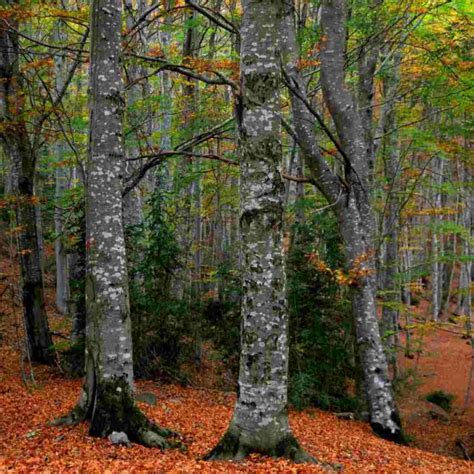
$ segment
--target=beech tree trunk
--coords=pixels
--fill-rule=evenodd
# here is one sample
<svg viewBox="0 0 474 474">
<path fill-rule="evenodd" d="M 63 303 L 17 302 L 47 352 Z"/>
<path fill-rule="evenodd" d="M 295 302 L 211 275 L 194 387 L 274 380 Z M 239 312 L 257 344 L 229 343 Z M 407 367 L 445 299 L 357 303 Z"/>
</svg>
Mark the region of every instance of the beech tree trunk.
<svg viewBox="0 0 474 474">
<path fill-rule="evenodd" d="M 68 314 L 72 321 L 71 338 L 71 346 L 67 356 L 67 370 L 70 375 L 78 377 L 84 375 L 85 361 L 85 341 L 86 319 L 85 294 L 86 258 L 86 249 L 85 220 L 81 211 L 76 216 L 76 220 L 71 224 L 78 229 L 73 243 L 68 246 L 67 260 L 70 295 L 68 302 Z M 83 187 L 85 181 L 82 173 L 78 173 L 78 168 L 71 168 L 71 188 L 77 186 L 77 180 L 76 176 L 79 176 L 79 181 Z M 82 199 L 76 204 L 82 212 L 85 208 L 85 203 Z"/>
<path fill-rule="evenodd" d="M 22 117 L 24 113 L 23 82 L 19 68 L 19 52 L 18 23 L 16 19 L 0 19 L 0 72 L 1 86 L 0 99 L 2 130 L 0 135 L 3 147 L 14 171 L 11 191 L 16 197 L 16 216 L 19 233 L 19 248 L 21 277 L 22 299 L 29 353 L 32 361 L 41 363 L 52 364 L 55 360 L 45 307 L 40 245 L 35 210 L 39 203 L 34 190 L 37 158 L 36 151 L 30 142 L 27 127 Z M 19 3 L 3 0 L 0 3 L 1 8 L 8 8 Z"/>
<path fill-rule="evenodd" d="M 442 292 L 442 262 L 440 261 L 442 250 L 441 234 L 436 227 L 441 218 L 435 214 L 432 219 L 433 230 L 432 231 L 431 274 L 432 302 L 431 308 L 433 321 L 438 321 L 441 312 Z M 432 206 L 435 211 L 441 208 L 442 202 L 441 186 L 443 179 L 443 158 L 437 157 L 433 163 L 433 184 L 435 188 L 433 194 L 433 201 Z"/>
<path fill-rule="evenodd" d="M 462 213 L 462 224 L 464 227 L 464 232 L 462 242 L 462 251 L 463 259 L 460 270 L 459 296 L 458 313 L 466 318 L 466 335 L 471 338 L 474 348 L 474 341 L 472 331 L 473 327 L 472 316 L 472 297 L 471 290 L 473 278 L 473 255 L 472 248 L 474 225 L 474 215 L 473 211 L 474 199 L 472 188 L 468 183 L 472 183 L 472 178 L 467 162 L 461 164 L 462 170 L 462 180 L 463 184 L 462 189 L 464 200 L 464 205 Z"/>
<path fill-rule="evenodd" d="M 124 226 L 137 226 L 143 221 L 143 205 L 139 186 L 136 186 L 123 197 L 123 214 Z M 144 95 L 142 84 L 139 82 L 129 89 L 126 99 L 128 107 L 131 112 L 128 118 L 131 127 L 136 127 L 138 133 L 142 132 L 142 128 L 140 125 L 142 118 L 140 113 L 135 111 L 139 109 L 136 104 Z M 133 28 L 134 24 L 136 20 L 135 16 L 140 17 L 143 13 L 145 6 L 141 0 L 137 0 L 135 10 L 131 0 L 126 0 L 124 4 L 126 11 L 126 27 L 130 32 Z M 128 70 L 128 80 L 131 82 L 136 81 L 145 75 L 142 69 L 136 65 L 131 65 Z M 132 45 L 133 49 L 140 53 L 143 50 L 141 34 L 139 33 L 135 35 L 135 41 Z M 126 162 L 126 175 L 132 175 L 132 173 L 138 166 L 132 162 Z M 130 157 L 136 157 L 141 153 L 135 143 L 128 151 Z M 139 275 L 136 276 L 140 279 Z"/>
<path fill-rule="evenodd" d="M 180 252 L 180 264 L 174 273 L 172 284 L 173 296 L 178 299 L 189 299 L 193 276 L 191 270 L 193 259 L 191 248 L 193 241 L 193 228 L 192 217 L 194 196 L 193 189 L 193 182 L 189 182 L 189 176 L 194 172 L 192 158 L 183 156 L 178 163 L 175 172 L 175 191 L 178 196 L 178 203 L 176 217 L 176 234 Z M 197 81 L 188 78 L 182 89 L 182 99 L 183 107 L 182 111 L 183 133 L 183 138 L 191 139 L 195 130 L 193 117 L 196 105 L 197 91 Z M 197 47 L 196 29 L 194 23 L 195 13 L 193 9 L 185 15 L 185 34 L 183 44 L 183 62 L 194 58 Z"/>
<path fill-rule="evenodd" d="M 123 127 L 123 86 L 121 76 L 121 44 L 122 0 L 94 0 L 91 5 L 90 125 L 89 146 L 89 157 L 87 165 L 86 210 L 86 376 L 79 403 L 70 415 L 57 421 L 60 423 L 73 423 L 86 419 L 90 420 L 90 435 L 104 437 L 114 431 L 126 433 L 130 440 L 150 446 L 166 447 L 167 443 L 163 437 L 170 433 L 152 424 L 134 404 L 131 322 L 129 306 L 127 266 L 123 226 L 122 195 L 122 176 L 124 164 Z"/>
<path fill-rule="evenodd" d="M 60 140 L 55 144 L 54 149 L 56 157 L 57 167 L 55 171 L 55 189 L 56 207 L 54 211 L 54 223 L 56 235 L 55 246 L 56 280 L 56 306 L 59 312 L 67 315 L 70 296 L 68 260 L 66 250 L 62 236 L 64 229 L 63 216 L 63 212 L 60 205 L 61 200 L 67 187 L 68 170 L 62 162 L 64 158 L 65 148 L 64 143 Z M 56 94 L 64 87 L 65 68 L 65 60 L 61 55 L 55 58 L 56 80 Z M 61 41 L 66 41 L 63 29 L 64 25 L 61 22 L 56 28 L 56 40 Z"/>
<path fill-rule="evenodd" d="M 389 68 L 383 80 L 384 92 L 384 98 L 387 110 L 381 110 L 385 115 L 383 131 L 384 135 L 388 133 L 384 140 L 383 147 L 385 166 L 386 185 L 388 194 L 387 202 L 385 207 L 386 247 L 384 267 L 383 294 L 382 328 L 386 332 L 385 337 L 388 360 L 392 368 L 394 379 L 397 375 L 397 354 L 396 349 L 398 338 L 399 314 L 399 307 L 401 300 L 398 248 L 399 232 L 399 191 L 400 157 L 398 139 L 398 133 L 393 131 L 396 127 L 396 95 L 398 91 L 399 79 L 399 67 L 401 60 L 401 55 L 398 51 L 394 53 L 393 60 L 389 62 Z"/>
<path fill-rule="evenodd" d="M 387 362 L 381 339 L 376 310 L 375 257 L 374 253 L 375 219 L 370 200 L 370 174 L 369 151 L 373 148 L 366 143 L 367 135 L 354 99 L 345 81 L 344 73 L 347 14 L 345 0 L 323 0 L 320 13 L 323 36 L 320 55 L 321 63 L 321 84 L 325 101 L 335 124 L 338 138 L 331 136 L 344 160 L 344 177 L 336 175 L 322 157 L 314 131 L 315 121 L 321 119 L 307 99 L 303 81 L 297 66 L 298 54 L 292 4 L 288 3 L 284 18 L 283 51 L 285 61 L 286 79 L 291 92 L 291 102 L 296 137 L 315 184 L 331 205 L 338 218 L 340 231 L 344 241 L 347 267 L 357 272 L 359 276 L 352 284 L 352 297 L 357 338 L 363 370 L 366 393 L 372 426 L 375 432 L 381 436 L 398 442 L 405 442 L 389 379 Z"/>
<path fill-rule="evenodd" d="M 323 0 L 321 10 L 321 23 L 324 40 L 321 45 L 321 82 L 324 98 L 332 117 L 347 160 L 346 169 L 346 179 L 350 190 L 344 205 L 339 208 L 342 234 L 345 241 L 349 267 L 358 271 L 359 277 L 352 292 L 357 339 L 362 361 L 366 393 L 369 406 L 371 424 L 375 432 L 381 436 L 394 441 L 403 442 L 400 419 L 396 408 L 388 372 L 387 362 L 381 341 L 376 309 L 375 252 L 374 240 L 376 229 L 374 215 L 370 200 L 370 164 L 367 158 L 367 145 L 361 118 L 356 108 L 355 101 L 346 85 L 344 74 L 346 27 L 347 21 L 347 6 L 345 0 Z"/>
<path fill-rule="evenodd" d="M 59 312 L 66 315 L 68 311 L 68 304 L 70 297 L 68 260 L 66 250 L 62 239 L 62 235 L 64 230 L 63 221 L 62 210 L 57 207 L 54 212 L 54 220 L 56 236 L 55 245 L 56 277 L 56 306 Z M 64 168 L 57 168 L 55 174 L 55 198 L 59 201 L 67 188 L 67 177 Z M 63 155 L 64 148 L 62 144 L 57 144 L 55 148 L 57 156 L 60 157 Z"/>
<path fill-rule="evenodd" d="M 241 346 L 238 398 L 230 426 L 220 442 L 208 456 L 209 459 L 241 459 L 253 452 L 287 457 L 297 461 L 306 461 L 311 459 L 299 446 L 289 427 L 287 408 L 288 356 L 288 315 L 286 295 L 285 264 L 282 244 L 284 187 L 281 176 L 282 154 L 280 139 L 280 64 L 278 47 L 279 23 L 283 10 L 283 2 L 271 0 L 243 0 L 243 12 L 241 58 L 242 97 L 237 112 L 239 121 L 241 162 L 240 203 L 240 222 L 243 247 L 243 290 L 241 316 Z"/>
</svg>

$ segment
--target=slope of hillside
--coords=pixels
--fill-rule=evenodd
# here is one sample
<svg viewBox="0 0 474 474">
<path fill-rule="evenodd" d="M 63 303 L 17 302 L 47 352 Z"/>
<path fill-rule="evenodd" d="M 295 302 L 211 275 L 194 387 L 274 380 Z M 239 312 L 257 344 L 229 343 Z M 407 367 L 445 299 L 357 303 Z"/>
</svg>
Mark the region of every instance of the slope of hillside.
<svg viewBox="0 0 474 474">
<path fill-rule="evenodd" d="M 284 461 L 255 456 L 241 463 L 205 462 L 200 460 L 218 441 L 228 425 L 235 400 L 235 395 L 214 390 L 186 388 L 174 385 L 159 385 L 151 381 L 137 383 L 138 391 L 153 392 L 158 400 L 156 406 L 140 404 L 144 411 L 155 421 L 180 433 L 188 449 L 185 453 L 177 450 L 161 451 L 134 445 L 130 448 L 113 446 L 108 440 L 91 438 L 87 433 L 87 424 L 66 428 L 50 427 L 46 423 L 73 408 L 79 393 L 80 381 L 66 379 L 57 368 L 34 367 L 36 386 L 26 385 L 22 382 L 19 343 L 21 336 L 21 308 L 12 306 L 9 282 L 16 280 L 6 259 L 0 259 L 0 273 L 2 277 L 0 290 L 0 471 L 27 472 L 244 472 L 260 473 L 275 472 L 323 472 L 322 467 L 311 465 L 295 465 Z M 290 418 L 294 431 L 306 449 L 321 461 L 343 465 L 344 472 L 470 472 L 474 467 L 472 463 L 410 447 L 401 447 L 376 438 L 366 423 L 338 419 L 335 415 L 314 409 L 291 413 Z M 449 435 L 450 425 L 417 417 L 418 398 L 433 387 L 451 389 L 456 385 L 461 392 L 466 374 L 469 349 L 460 339 L 429 336 L 426 345 L 433 353 L 427 352 L 419 361 L 419 375 L 428 374 L 426 385 L 420 385 L 415 394 L 402 403 L 406 417 L 405 426 L 409 434 L 414 434 L 416 445 L 452 455 L 455 438 L 468 432 L 468 423 L 458 427 Z M 48 289 L 49 314 L 54 331 L 67 331 L 68 319 L 54 314 L 53 295 Z M 443 360 L 432 359 L 440 356 L 433 350 L 445 343 L 447 338 L 452 347 L 442 347 Z M 458 364 L 458 375 L 453 364 Z M 440 385 L 440 380 L 448 385 Z"/>
<path fill-rule="evenodd" d="M 139 390 L 153 391 L 159 401 L 155 407 L 141 404 L 146 413 L 154 420 L 181 433 L 188 448 L 187 454 L 174 450 L 162 452 L 135 445 L 130 448 L 114 446 L 107 440 L 88 437 L 86 424 L 71 428 L 48 427 L 47 422 L 68 410 L 73 406 L 79 392 L 80 382 L 66 380 L 48 370 L 36 369 L 38 388 L 29 391 L 23 386 L 17 370 L 18 358 L 15 352 L 3 346 L 0 370 L 0 470 L 8 469 L 20 472 L 48 471 L 53 472 L 142 472 L 147 470 L 157 472 L 308 472 L 322 472 L 318 466 L 303 465 L 297 466 L 281 461 L 255 456 L 242 463 L 203 462 L 199 460 L 218 440 L 227 427 L 232 411 L 235 396 L 216 392 L 169 386 L 158 387 L 152 382 L 138 383 Z M 291 423 L 299 439 L 310 453 L 327 462 L 343 464 L 345 472 L 469 472 L 474 466 L 470 463 L 407 447 L 400 447 L 376 438 L 365 423 L 338 420 L 334 415 L 315 410 L 309 410 L 299 413 L 291 412 Z"/>
</svg>

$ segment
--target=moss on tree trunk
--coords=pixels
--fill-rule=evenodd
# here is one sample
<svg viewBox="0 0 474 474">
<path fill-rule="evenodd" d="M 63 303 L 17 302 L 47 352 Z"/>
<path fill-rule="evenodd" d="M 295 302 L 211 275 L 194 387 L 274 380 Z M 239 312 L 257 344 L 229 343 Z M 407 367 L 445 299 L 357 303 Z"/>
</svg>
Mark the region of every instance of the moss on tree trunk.
<svg viewBox="0 0 474 474">
<path fill-rule="evenodd" d="M 286 458 L 298 463 L 314 463 L 318 462 L 315 458 L 306 453 L 300 446 L 295 437 L 289 432 L 283 433 L 279 440 L 275 440 L 275 435 L 269 438 L 265 438 L 261 436 L 247 436 L 232 424 L 216 447 L 204 458 L 207 460 L 241 460 L 251 453 L 255 452 L 277 458 Z"/>
</svg>

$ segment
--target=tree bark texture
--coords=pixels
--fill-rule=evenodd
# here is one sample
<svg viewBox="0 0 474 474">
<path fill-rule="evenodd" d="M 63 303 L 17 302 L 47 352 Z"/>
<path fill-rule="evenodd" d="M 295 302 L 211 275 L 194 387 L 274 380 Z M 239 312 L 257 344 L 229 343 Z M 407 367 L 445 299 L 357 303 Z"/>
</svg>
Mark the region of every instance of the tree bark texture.
<svg viewBox="0 0 474 474">
<path fill-rule="evenodd" d="M 65 246 L 62 237 L 64 229 L 62 211 L 58 205 L 54 212 L 54 220 L 56 236 L 55 245 L 56 277 L 56 307 L 61 314 L 67 314 L 68 310 L 68 304 L 70 297 L 68 260 Z M 66 170 L 63 168 L 57 168 L 55 174 L 55 179 L 56 183 L 55 190 L 56 198 L 59 202 L 64 193 L 67 188 L 67 181 Z M 64 149 L 63 145 L 59 143 L 55 148 L 57 156 L 60 157 L 63 155 Z"/>
<path fill-rule="evenodd" d="M 431 220 L 433 225 L 432 236 L 431 271 L 432 304 L 431 308 L 433 321 L 438 321 L 441 312 L 442 292 L 442 285 L 443 279 L 442 270 L 443 266 L 441 261 L 442 247 L 442 235 L 436 227 L 441 218 L 435 214 Z M 442 200 L 441 186 L 443 181 L 443 158 L 437 157 L 433 163 L 433 183 L 434 187 L 433 196 L 433 208 L 435 211 L 441 208 Z"/>
<path fill-rule="evenodd" d="M 0 100 L 2 129 L 1 138 L 4 149 L 14 171 L 18 173 L 18 179 L 14 178 L 12 184 L 12 192 L 16 197 L 16 217 L 17 221 L 21 275 L 22 299 L 29 353 L 32 361 L 50 364 L 55 360 L 44 301 L 43 278 L 36 214 L 35 208 L 39 205 L 34 189 L 37 157 L 36 152 L 31 145 L 25 121 L 23 83 L 19 68 L 19 51 L 18 20 L 4 19 L 0 21 L 0 75 L 1 81 Z M 5 8 L 14 7 L 19 2 L 3 0 L 0 5 Z"/>
<path fill-rule="evenodd" d="M 401 300 L 398 248 L 399 232 L 399 191 L 400 157 L 397 132 L 388 133 L 396 128 L 396 104 L 395 100 L 399 84 L 399 67 L 401 60 L 400 52 L 395 52 L 393 59 L 390 63 L 390 67 L 383 80 L 384 92 L 384 98 L 388 110 L 382 111 L 386 116 L 384 122 L 384 134 L 389 133 L 386 137 L 383 144 L 385 167 L 386 185 L 388 189 L 388 196 L 385 208 L 386 247 L 384 267 L 383 294 L 382 328 L 385 332 L 385 345 L 389 362 L 392 368 L 394 378 L 397 373 L 397 355 L 396 348 L 398 339 L 399 313 L 399 307 Z"/>
<path fill-rule="evenodd" d="M 94 0 L 91 5 L 90 125 L 89 146 L 89 157 L 87 165 L 86 222 L 86 376 L 78 406 L 70 415 L 58 422 L 76 422 L 86 418 L 90 420 L 90 435 L 104 437 L 114 431 L 125 432 L 130 440 L 151 446 L 165 447 L 167 443 L 162 436 L 168 433 L 152 424 L 134 404 L 132 343 L 126 256 L 123 227 L 122 200 L 122 182 L 124 163 L 123 129 L 123 86 L 121 76 L 121 34 L 122 0 Z"/>
<path fill-rule="evenodd" d="M 279 0 L 243 0 L 243 12 L 241 58 L 241 74 L 242 94 L 237 113 L 239 122 L 241 163 L 240 223 L 243 246 L 243 292 L 241 314 L 241 351 L 237 402 L 229 429 L 220 442 L 209 455 L 209 459 L 242 459 L 251 452 L 258 452 L 274 456 L 284 456 L 300 462 L 311 459 L 299 446 L 289 427 L 287 409 L 288 357 L 288 315 L 286 295 L 285 264 L 282 244 L 284 187 L 281 176 L 282 154 L 280 139 L 280 93 L 279 25 L 283 11 L 283 3 Z"/>
<path fill-rule="evenodd" d="M 340 177 L 334 173 L 325 161 L 318 146 L 314 128 L 317 112 L 312 110 L 306 96 L 303 79 L 297 67 L 298 55 L 292 4 L 286 6 L 283 40 L 286 78 L 291 92 L 291 103 L 296 137 L 315 184 L 331 205 L 338 218 L 340 231 L 345 244 L 346 254 L 346 264 L 349 269 L 357 270 L 360 276 L 352 286 L 352 296 L 357 339 L 364 376 L 366 392 L 373 429 L 383 437 L 402 442 L 403 437 L 390 383 L 386 358 L 381 340 L 376 310 L 374 245 L 375 221 L 370 199 L 370 172 L 368 146 L 362 120 L 353 97 L 345 81 L 344 72 L 347 13 L 345 2 L 341 0 L 326 1 L 321 4 L 321 24 L 323 31 L 320 55 L 321 63 L 321 83 L 324 99 L 336 127 L 337 137 L 332 137 L 344 161 L 344 176 Z"/>
<path fill-rule="evenodd" d="M 397 411 L 389 378 L 387 362 L 381 339 L 376 309 L 376 300 L 375 249 L 374 240 L 376 228 L 375 219 L 370 200 L 370 171 L 364 129 L 355 101 L 346 84 L 344 70 L 347 15 L 347 6 L 345 0 L 323 0 L 321 10 L 321 23 L 323 38 L 321 45 L 321 82 L 324 98 L 333 119 L 341 144 L 350 163 L 346 168 L 346 180 L 348 184 L 348 192 L 344 200 L 343 210 L 339 212 L 342 236 L 345 243 L 347 260 L 349 267 L 357 270 L 360 275 L 352 289 L 357 341 L 361 355 L 367 399 L 369 406 L 371 424 L 375 432 L 385 438 L 400 442 L 404 442 L 399 416 Z"/>
</svg>

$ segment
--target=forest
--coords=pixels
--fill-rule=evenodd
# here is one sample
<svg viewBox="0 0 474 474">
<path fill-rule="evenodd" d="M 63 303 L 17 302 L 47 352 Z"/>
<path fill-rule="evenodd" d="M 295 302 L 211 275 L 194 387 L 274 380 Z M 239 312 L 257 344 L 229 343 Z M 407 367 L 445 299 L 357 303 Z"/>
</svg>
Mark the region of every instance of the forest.
<svg viewBox="0 0 474 474">
<path fill-rule="evenodd" d="M 474 277 L 473 96 L 473 3 L 463 0 L 0 0 L 0 472 L 287 472 L 472 472 L 474 453 L 474 327 L 472 297 Z"/>
</svg>

